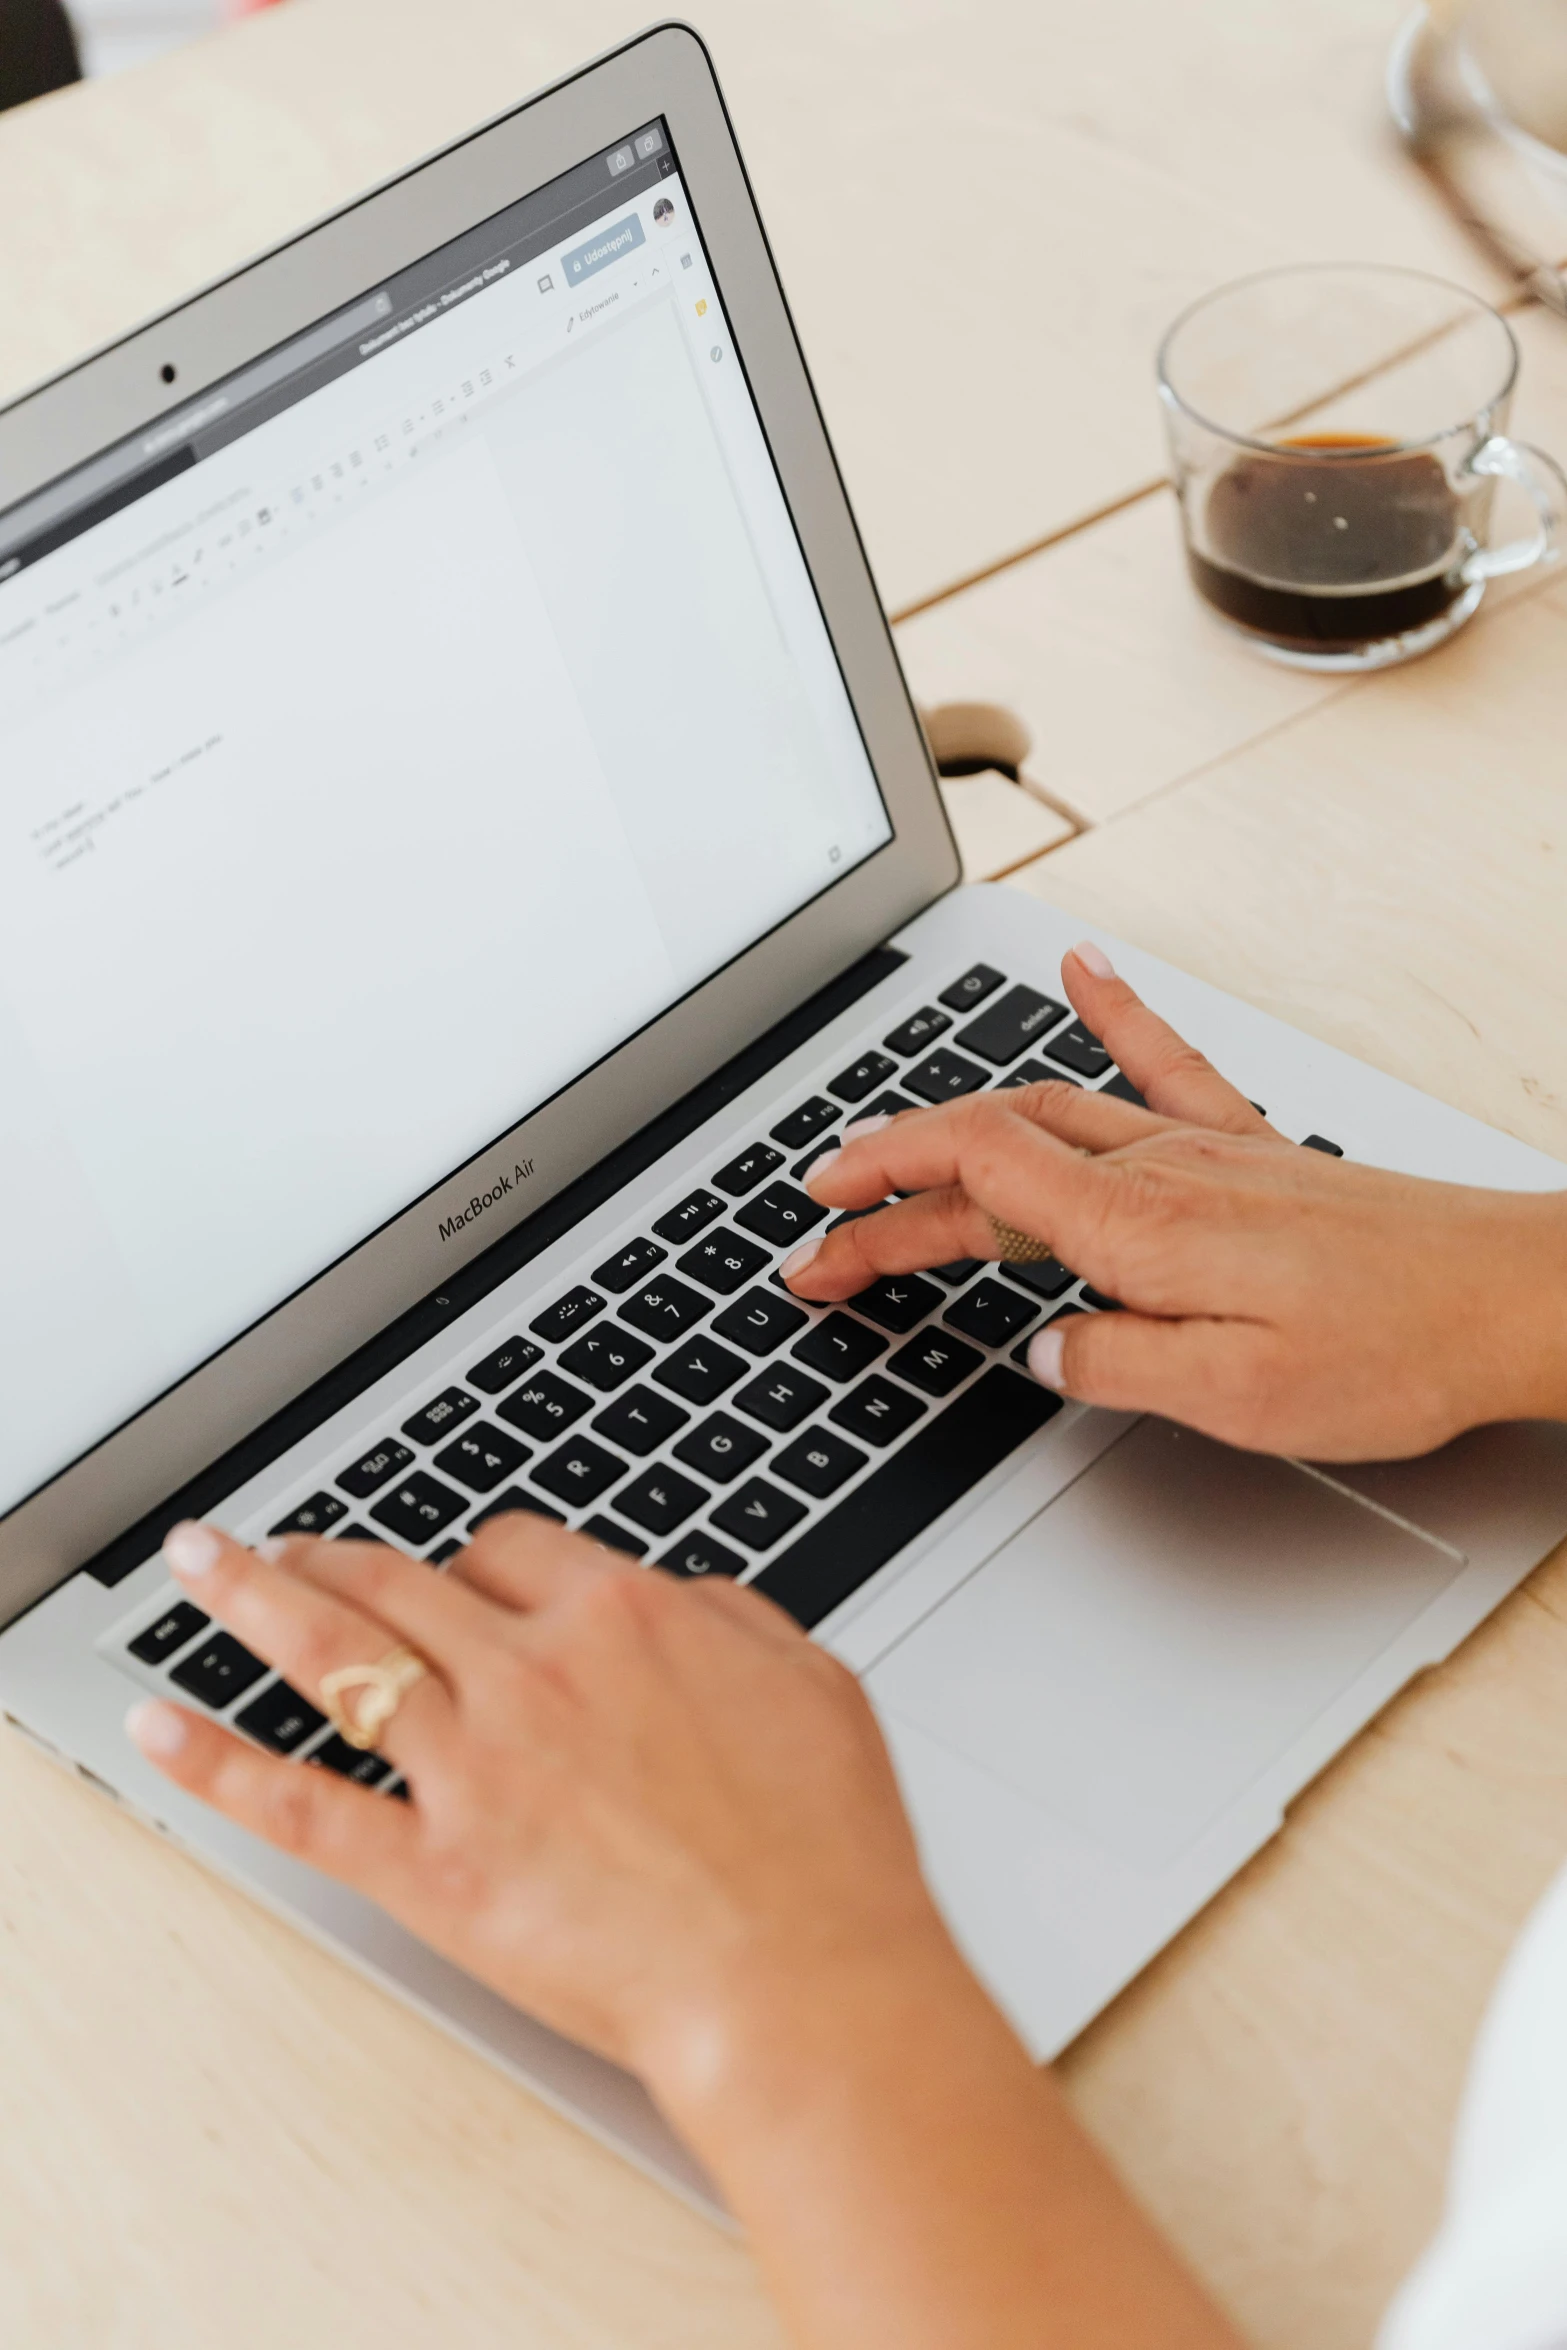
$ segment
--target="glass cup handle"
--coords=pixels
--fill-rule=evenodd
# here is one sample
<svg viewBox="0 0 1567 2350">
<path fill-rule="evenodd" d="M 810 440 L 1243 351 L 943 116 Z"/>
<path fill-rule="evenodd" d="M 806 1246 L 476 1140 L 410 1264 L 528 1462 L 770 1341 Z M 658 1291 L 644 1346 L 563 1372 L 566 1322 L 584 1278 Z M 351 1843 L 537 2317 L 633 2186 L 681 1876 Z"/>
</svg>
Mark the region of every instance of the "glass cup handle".
<svg viewBox="0 0 1567 2350">
<path fill-rule="evenodd" d="M 1498 548 L 1478 548 L 1463 565 L 1463 578 L 1472 582 L 1524 571 L 1540 563 L 1553 563 L 1561 558 L 1561 536 L 1567 525 L 1567 476 L 1553 458 L 1535 447 L 1495 435 L 1486 441 L 1469 461 L 1467 469 L 1471 474 L 1509 480 L 1524 490 L 1536 507 L 1539 525 L 1533 537 L 1509 542 Z"/>
</svg>

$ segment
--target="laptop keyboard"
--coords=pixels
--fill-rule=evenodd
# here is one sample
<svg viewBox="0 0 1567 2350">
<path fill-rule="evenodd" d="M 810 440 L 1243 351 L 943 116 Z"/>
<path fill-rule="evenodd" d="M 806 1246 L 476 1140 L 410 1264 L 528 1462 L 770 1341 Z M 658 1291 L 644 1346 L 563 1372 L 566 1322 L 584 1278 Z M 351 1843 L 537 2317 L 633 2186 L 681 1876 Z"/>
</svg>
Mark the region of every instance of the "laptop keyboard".
<svg viewBox="0 0 1567 2350">
<path fill-rule="evenodd" d="M 1033 1332 L 1060 1312 L 1118 1310 L 1065 1267 L 955 1261 L 927 1275 L 885 1276 L 842 1306 L 807 1308 L 781 1287 L 779 1260 L 830 1218 L 798 1182 L 844 1120 L 1055 1077 L 1142 1099 L 1067 1006 L 981 962 L 860 1052 L 815 1092 L 500 1337 L 468 1368 L 343 1462 L 266 1530 L 385 1541 L 439 1568 L 489 1517 L 519 1509 L 558 1521 L 680 1576 L 720 1575 L 750 1581 L 812 1629 L 1062 1408 L 1022 1367 Z M 400 1796 L 406 1792 L 383 1758 L 348 1747 L 313 1706 L 189 1602 L 164 1595 L 164 1609 L 121 1644 L 138 1667 L 270 1748 Z"/>
</svg>

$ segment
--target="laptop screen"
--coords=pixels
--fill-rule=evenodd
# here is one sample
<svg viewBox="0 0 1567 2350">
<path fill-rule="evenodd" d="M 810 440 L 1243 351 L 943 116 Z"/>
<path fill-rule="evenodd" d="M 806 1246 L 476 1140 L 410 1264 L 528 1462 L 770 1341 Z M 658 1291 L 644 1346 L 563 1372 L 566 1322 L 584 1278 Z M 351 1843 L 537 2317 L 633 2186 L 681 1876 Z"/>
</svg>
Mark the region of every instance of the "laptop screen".
<svg viewBox="0 0 1567 2350">
<path fill-rule="evenodd" d="M 664 124 L 650 124 L 0 519 L 0 1512 L 4 1511 L 886 842 L 891 832 Z"/>
</svg>

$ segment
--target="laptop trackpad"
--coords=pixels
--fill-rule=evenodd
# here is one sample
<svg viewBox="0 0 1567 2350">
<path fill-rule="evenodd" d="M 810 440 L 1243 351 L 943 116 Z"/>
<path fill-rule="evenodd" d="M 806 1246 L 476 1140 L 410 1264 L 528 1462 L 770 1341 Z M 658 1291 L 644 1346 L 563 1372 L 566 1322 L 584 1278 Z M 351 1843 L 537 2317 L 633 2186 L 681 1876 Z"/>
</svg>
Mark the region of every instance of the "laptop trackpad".
<svg viewBox="0 0 1567 2350">
<path fill-rule="evenodd" d="M 1289 1463 L 1236 1452 L 1160 1421 L 1142 1420 L 885 1655 L 866 1677 L 874 1701 L 1022 1791 L 1078 1832 L 1142 1869 L 1162 1867 L 1217 1818 L 1460 1573 L 1465 1563 L 1453 1551 L 1407 1531 Z"/>
</svg>

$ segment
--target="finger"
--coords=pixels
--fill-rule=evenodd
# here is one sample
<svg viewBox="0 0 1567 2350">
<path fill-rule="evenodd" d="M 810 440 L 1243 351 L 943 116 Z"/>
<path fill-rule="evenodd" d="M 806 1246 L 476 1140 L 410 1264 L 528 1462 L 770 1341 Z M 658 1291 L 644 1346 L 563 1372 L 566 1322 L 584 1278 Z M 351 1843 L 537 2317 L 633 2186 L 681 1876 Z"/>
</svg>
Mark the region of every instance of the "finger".
<svg viewBox="0 0 1567 2350">
<path fill-rule="evenodd" d="M 1071 1313 L 1052 1320 L 1029 1343 L 1027 1361 L 1039 1382 L 1075 1399 L 1117 1410 L 1152 1412 L 1245 1446 L 1274 1347 L 1273 1334 L 1259 1323 L 1207 1318 L 1161 1320 L 1125 1313 Z"/>
<path fill-rule="evenodd" d="M 395 1644 L 396 1629 L 290 1572 L 283 1561 L 258 1556 L 213 1527 L 188 1521 L 171 1529 L 163 1544 L 164 1557 L 178 1581 L 256 1653 L 278 1668 L 294 1689 L 319 1704 L 323 1678 L 347 1666 L 378 1663 Z M 377 1740 L 377 1749 L 399 1761 L 430 1752 L 431 1736 L 450 1727 L 451 1692 L 439 1676 L 452 1666 L 436 1647 L 425 1654 L 433 1669 L 409 1688 Z"/>
<path fill-rule="evenodd" d="M 681 1581 L 681 1590 L 689 1594 L 692 1604 L 706 1607 L 772 1649 L 811 1650 L 811 1641 L 795 1618 L 763 1593 L 721 1577 Z"/>
<path fill-rule="evenodd" d="M 1087 942 L 1062 957 L 1062 982 L 1073 1005 L 1157 1114 L 1238 1134 L 1266 1130 L 1267 1122 L 1254 1105 L 1214 1069 L 1207 1059 L 1146 1005 L 1117 973 L 1101 949 Z"/>
<path fill-rule="evenodd" d="M 815 1163 L 805 1178 L 806 1188 L 819 1203 L 846 1209 L 869 1209 L 891 1195 L 957 1187 L 1005 1221 L 1031 1233 L 1041 1201 L 1081 1193 L 1092 1162 L 1016 1110 L 1011 1093 L 978 1094 L 934 1110 L 897 1117 L 885 1129 L 851 1140 L 838 1152 Z"/>
<path fill-rule="evenodd" d="M 544 1608 L 585 1577 L 599 1576 L 626 1567 L 624 1555 L 531 1512 L 515 1511 L 487 1521 L 447 1571 L 447 1581 L 456 1580 L 511 1611 L 525 1613 Z"/>
<path fill-rule="evenodd" d="M 819 1242 L 807 1242 L 791 1254 L 781 1269 L 792 1292 L 815 1303 L 850 1298 L 881 1275 L 919 1271 L 971 1256 L 985 1261 L 995 1255 L 997 1243 L 990 1219 L 962 1189 L 952 1187 L 922 1193 L 831 1229 Z"/>
<path fill-rule="evenodd" d="M 380 1621 L 434 1661 L 438 1656 L 459 1672 L 464 1652 L 489 1651 L 498 1632 L 492 1607 L 475 1592 L 454 1586 L 449 1578 L 432 1572 L 429 1564 L 380 1543 L 303 1537 L 259 1546 L 262 1557 Z"/>
<path fill-rule="evenodd" d="M 163 1701 L 148 1701 L 131 1708 L 126 1727 L 141 1753 L 171 1780 L 268 1843 L 346 1883 L 380 1903 L 396 1897 L 413 1867 L 419 1830 L 409 1807 L 355 1786 L 332 1773 L 267 1755 L 216 1725 Z"/>
</svg>

